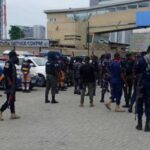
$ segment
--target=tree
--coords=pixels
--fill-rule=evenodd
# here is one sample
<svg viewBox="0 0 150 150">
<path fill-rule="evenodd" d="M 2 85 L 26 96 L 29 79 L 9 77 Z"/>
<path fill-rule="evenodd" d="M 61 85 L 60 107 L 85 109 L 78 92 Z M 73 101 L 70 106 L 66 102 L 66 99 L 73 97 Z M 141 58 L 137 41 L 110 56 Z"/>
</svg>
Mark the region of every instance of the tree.
<svg viewBox="0 0 150 150">
<path fill-rule="evenodd" d="M 10 39 L 14 40 L 22 38 L 26 37 L 25 36 L 22 30 L 17 26 L 11 26 L 11 29 L 9 31 Z"/>
</svg>

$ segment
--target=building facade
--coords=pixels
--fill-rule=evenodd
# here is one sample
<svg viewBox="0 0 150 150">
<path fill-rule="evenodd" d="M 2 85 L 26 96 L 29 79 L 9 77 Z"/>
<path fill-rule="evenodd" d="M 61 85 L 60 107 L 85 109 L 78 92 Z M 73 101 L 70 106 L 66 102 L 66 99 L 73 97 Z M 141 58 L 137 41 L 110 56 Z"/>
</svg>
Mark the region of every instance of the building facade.
<svg viewBox="0 0 150 150">
<path fill-rule="evenodd" d="M 131 51 L 140 52 L 146 51 L 148 47 L 150 44 L 150 32 L 145 32 L 147 33 L 132 33 L 131 36 L 130 49 Z"/>
<path fill-rule="evenodd" d="M 40 25 L 36 25 L 34 26 L 33 27 L 33 38 L 36 39 L 45 39 L 45 33 L 46 31 L 44 26 Z"/>
<path fill-rule="evenodd" d="M 119 43 L 128 44 L 130 43 L 130 39 L 132 32 L 132 30 L 128 31 L 124 31 L 116 32 L 108 33 L 107 40 L 111 42 Z M 126 2 L 129 0 L 90 0 L 90 6 L 103 5 L 107 4 L 111 4 L 114 3 L 114 4 L 119 2 L 126 1 Z M 99 35 L 99 38 L 97 36 L 97 40 L 98 38 L 99 40 L 102 39 L 103 36 L 101 35 Z M 113 12 L 113 8 L 111 8 L 112 10 Z"/>
<path fill-rule="evenodd" d="M 23 32 L 25 36 L 24 38 L 33 38 L 33 27 L 25 26 L 18 26 Z"/>
<path fill-rule="evenodd" d="M 0 0 L 0 39 L 2 39 L 3 35 L 3 0 Z"/>
<path fill-rule="evenodd" d="M 41 25 L 34 25 L 33 27 L 27 26 L 18 26 L 23 32 L 25 36 L 24 38 L 26 39 L 30 38 L 28 39 L 45 39 L 45 27 Z"/>
<path fill-rule="evenodd" d="M 129 38 L 131 33 L 132 33 L 131 29 L 135 29 L 137 28 L 136 23 L 136 13 L 140 11 L 149 11 L 150 9 L 150 1 L 148 0 L 136 0 L 128 1 L 130 0 L 122 1 L 115 1 L 115 2 L 111 0 L 111 4 L 110 1 L 101 2 L 99 1 L 102 5 L 99 5 L 86 8 L 67 9 L 57 10 L 46 10 L 45 12 L 47 16 L 47 37 L 51 39 L 60 41 L 61 46 L 62 45 L 72 45 L 85 47 L 83 46 L 88 45 L 88 38 L 91 43 L 101 43 L 101 41 L 114 42 L 122 44 L 129 44 L 130 38 Z M 126 32 L 125 30 L 131 30 Z"/>
<path fill-rule="evenodd" d="M 96 6 L 99 2 L 99 0 L 90 0 L 90 6 Z"/>
</svg>

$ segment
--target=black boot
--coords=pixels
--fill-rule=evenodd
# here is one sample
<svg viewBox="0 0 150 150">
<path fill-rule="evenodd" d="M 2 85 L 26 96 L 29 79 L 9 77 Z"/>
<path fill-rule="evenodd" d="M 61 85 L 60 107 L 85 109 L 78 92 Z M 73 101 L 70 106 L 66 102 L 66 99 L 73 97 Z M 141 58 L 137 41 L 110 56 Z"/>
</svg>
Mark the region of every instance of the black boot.
<svg viewBox="0 0 150 150">
<path fill-rule="evenodd" d="M 129 113 L 132 113 L 132 107 L 131 104 L 128 110 Z"/>
<path fill-rule="evenodd" d="M 101 98 L 100 103 L 104 103 L 104 100 L 102 99 Z"/>
<path fill-rule="evenodd" d="M 137 130 L 142 130 L 142 119 L 140 118 L 138 118 L 138 123 L 136 127 Z"/>
<path fill-rule="evenodd" d="M 45 98 L 45 103 L 49 103 L 51 102 L 47 99 L 49 98 Z"/>
<path fill-rule="evenodd" d="M 150 119 L 146 119 L 145 130 L 143 131 L 147 132 L 150 132 Z"/>
<path fill-rule="evenodd" d="M 51 103 L 54 104 L 59 103 L 59 102 L 55 100 L 55 96 L 52 96 L 52 100 Z"/>
<path fill-rule="evenodd" d="M 126 103 L 126 104 L 121 107 L 125 108 L 129 108 L 129 103 Z"/>
<path fill-rule="evenodd" d="M 78 93 L 77 90 L 74 90 L 74 94 L 77 94 Z"/>
<path fill-rule="evenodd" d="M 100 102 L 103 103 L 104 103 L 104 93 L 102 92 L 101 98 Z"/>
<path fill-rule="evenodd" d="M 48 96 L 45 96 L 45 103 L 50 103 L 49 99 L 48 101 Z"/>
</svg>

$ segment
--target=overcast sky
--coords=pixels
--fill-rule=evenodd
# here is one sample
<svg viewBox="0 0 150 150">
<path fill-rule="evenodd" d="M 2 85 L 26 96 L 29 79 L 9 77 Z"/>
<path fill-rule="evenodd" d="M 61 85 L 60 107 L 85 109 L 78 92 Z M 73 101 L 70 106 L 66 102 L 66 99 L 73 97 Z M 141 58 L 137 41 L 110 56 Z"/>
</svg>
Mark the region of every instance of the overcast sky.
<svg viewBox="0 0 150 150">
<path fill-rule="evenodd" d="M 7 8 L 7 19 L 8 27 L 11 25 L 22 25 L 29 26 L 38 25 L 42 25 L 46 26 L 46 16 L 43 12 L 44 10 L 57 9 L 69 8 L 80 7 L 85 7 L 89 6 L 89 0 L 6 0 Z"/>
<path fill-rule="evenodd" d="M 42 25 L 46 26 L 47 21 L 46 18 L 46 14 L 44 14 L 44 10 L 59 9 L 67 8 L 84 7 L 88 7 L 89 5 L 89 1 L 91 0 L 6 0 L 7 8 L 7 17 L 8 31 L 10 25 L 22 25 L 29 26 L 38 25 Z M 139 31 L 141 31 L 140 29 Z"/>
</svg>

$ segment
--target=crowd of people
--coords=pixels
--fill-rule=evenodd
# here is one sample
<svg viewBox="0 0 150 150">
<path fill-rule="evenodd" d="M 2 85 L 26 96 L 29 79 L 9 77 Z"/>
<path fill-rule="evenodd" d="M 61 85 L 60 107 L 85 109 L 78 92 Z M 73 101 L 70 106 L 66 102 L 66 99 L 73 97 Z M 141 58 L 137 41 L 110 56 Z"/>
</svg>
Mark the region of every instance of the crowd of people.
<svg viewBox="0 0 150 150">
<path fill-rule="evenodd" d="M 65 80 L 67 85 L 74 85 L 74 94 L 80 95 L 80 107 L 84 107 L 84 99 L 85 95 L 89 96 L 90 102 L 90 107 L 94 107 L 94 97 L 96 94 L 96 89 L 98 84 L 101 89 L 101 94 L 96 96 L 102 97 L 100 99 L 101 104 L 105 102 L 106 109 L 111 110 L 111 103 L 116 103 L 115 112 L 125 112 L 125 108 L 127 108 L 129 113 L 133 112 L 133 107 L 135 103 L 135 113 L 137 114 L 138 122 L 136 128 L 138 130 L 142 130 L 142 120 L 143 112 L 145 112 L 146 118 L 145 128 L 145 132 L 150 131 L 150 90 L 149 92 L 150 84 L 150 48 L 149 46 L 147 52 L 138 53 L 134 54 L 127 51 L 125 55 L 120 55 L 117 51 L 113 56 L 110 54 L 104 54 L 99 58 L 95 56 L 89 57 L 78 57 L 72 58 L 70 61 L 60 60 L 58 62 L 54 56 L 48 57 L 48 61 L 46 65 L 47 71 L 46 70 L 47 78 L 47 83 L 45 97 L 45 102 L 50 104 L 50 100 L 48 100 L 48 94 L 51 87 L 52 89 L 51 91 L 52 95 L 52 99 L 51 103 L 59 103 L 55 99 L 55 95 L 58 91 L 58 89 L 62 90 L 66 90 L 65 84 Z M 105 101 L 105 95 L 108 91 L 110 94 L 110 102 Z M 124 96 L 125 105 L 121 106 L 121 101 L 123 94 Z"/>
<path fill-rule="evenodd" d="M 100 97 L 100 103 L 105 103 L 106 108 L 111 111 L 112 110 L 111 105 L 112 103 L 116 103 L 115 112 L 125 112 L 125 108 L 127 108 L 129 113 L 133 112 L 133 107 L 135 103 L 135 112 L 137 115 L 138 120 L 136 128 L 138 130 L 142 130 L 142 120 L 143 112 L 145 112 L 146 118 L 145 129 L 144 127 L 145 132 L 150 132 L 150 68 L 150 47 L 149 45 L 147 52 L 138 53 L 134 54 L 130 52 L 126 52 L 126 54 L 122 55 L 117 51 L 114 55 L 107 53 L 103 54 L 99 59 L 97 56 L 73 57 L 69 60 L 64 57 L 58 59 L 55 55 L 48 54 L 48 60 L 46 64 L 46 82 L 45 99 L 45 103 L 50 103 L 55 104 L 60 102 L 56 101 L 55 95 L 59 93 L 60 90 L 63 91 L 67 90 L 67 87 L 74 86 L 74 95 L 80 95 L 80 107 L 84 107 L 84 97 L 89 96 L 89 100 L 90 107 L 94 107 L 94 96 Z M 0 110 L 0 120 L 3 120 L 2 114 L 9 104 L 11 111 L 11 119 L 17 119 L 20 117 L 15 114 L 15 88 L 14 86 L 16 73 L 15 66 L 17 62 L 17 57 L 13 51 L 9 53 L 10 60 L 5 63 L 4 70 L 4 74 L 6 82 L 6 86 L 7 100 L 2 106 Z M 22 71 L 24 71 L 23 90 L 29 90 L 28 81 L 28 70 L 25 69 L 25 67 L 22 67 Z M 101 93 L 98 95 L 96 95 L 96 88 L 99 86 L 101 89 Z M 109 101 L 105 101 L 105 96 L 108 91 L 110 95 Z M 121 106 L 122 103 L 121 100 L 124 95 L 124 101 L 125 105 Z M 49 100 L 49 92 L 51 89 L 51 100 Z M 24 66 L 29 66 L 26 62 Z"/>
</svg>

